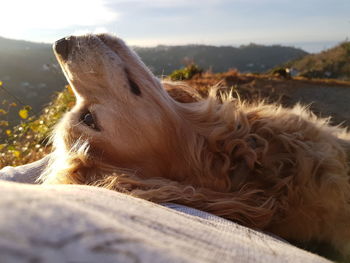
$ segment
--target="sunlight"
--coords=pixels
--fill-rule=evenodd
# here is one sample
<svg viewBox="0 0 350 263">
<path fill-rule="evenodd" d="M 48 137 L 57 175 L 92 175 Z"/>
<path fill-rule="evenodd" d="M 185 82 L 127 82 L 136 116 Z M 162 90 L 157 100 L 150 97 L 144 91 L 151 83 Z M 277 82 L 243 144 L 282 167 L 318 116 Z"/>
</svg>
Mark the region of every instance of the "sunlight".
<svg viewBox="0 0 350 263">
<path fill-rule="evenodd" d="M 105 6 L 105 1 L 101 0 L 89 0 L 91 1 L 77 0 L 73 1 L 69 0 L 54 1 L 40 0 L 25 1 L 15 0 L 9 1 L 2 1 L 0 5 L 1 15 L 1 19 L 6 26 L 0 27 L 0 34 L 1 36 L 17 38 L 21 33 L 31 29 L 56 30 L 67 28 L 73 26 L 96 26 L 101 25 L 115 21 L 118 17 L 118 13 L 110 9 Z"/>
</svg>

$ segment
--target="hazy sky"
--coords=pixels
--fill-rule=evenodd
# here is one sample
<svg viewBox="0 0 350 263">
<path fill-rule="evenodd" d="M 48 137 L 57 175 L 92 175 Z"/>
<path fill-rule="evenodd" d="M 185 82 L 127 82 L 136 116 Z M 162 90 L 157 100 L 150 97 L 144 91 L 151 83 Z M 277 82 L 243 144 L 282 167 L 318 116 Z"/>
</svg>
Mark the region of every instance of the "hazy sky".
<svg viewBox="0 0 350 263">
<path fill-rule="evenodd" d="M 54 0 L 0 0 L 0 36 L 11 38 L 45 42 L 52 42 L 64 36 L 89 32 L 112 32 L 123 38 L 131 45 L 152 46 L 159 44 L 187 44 L 191 43 L 200 44 L 233 45 L 247 44 L 251 42 L 262 44 L 286 44 L 304 48 L 309 51 L 317 51 L 329 47 L 350 37 L 350 0 L 196 0 Z"/>
</svg>

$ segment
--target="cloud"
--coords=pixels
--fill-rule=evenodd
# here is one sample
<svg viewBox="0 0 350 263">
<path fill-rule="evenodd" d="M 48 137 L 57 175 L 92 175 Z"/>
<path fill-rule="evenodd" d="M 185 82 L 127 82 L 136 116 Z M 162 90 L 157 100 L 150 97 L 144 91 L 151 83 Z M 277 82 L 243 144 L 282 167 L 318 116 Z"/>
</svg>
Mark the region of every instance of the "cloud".
<svg viewBox="0 0 350 263">
<path fill-rule="evenodd" d="M 52 42 L 67 35 L 103 32 L 114 32 L 127 40 L 132 44 L 143 45 L 195 43 L 222 44 L 230 44 L 256 42 L 263 43 L 267 42 L 300 41 L 342 40 L 349 36 L 349 20 L 350 0 L 344 0 L 233 0 L 89 0 L 5 0 L 0 2 L 0 16 L 2 23 L 0 27 L 0 36 L 37 41 Z"/>
<path fill-rule="evenodd" d="M 117 12 L 107 7 L 105 1 L 101 0 L 62 0 L 58 1 L 38 0 L 25 1 L 19 0 L 9 0 L 7 1 L 2 1 L 0 5 L 1 15 L 1 19 L 3 24 L 0 28 L 0 35 L 6 36 L 10 37 L 19 33 L 34 29 L 43 30 L 58 30 L 68 28 L 74 26 L 82 26 L 80 27 L 92 26 L 97 27 L 115 21 L 120 16 Z"/>
<path fill-rule="evenodd" d="M 107 3 L 113 5 L 135 5 L 146 6 L 156 8 L 165 8 L 188 7 L 195 7 L 200 8 L 226 4 L 239 3 L 244 3 L 248 4 L 253 3 L 259 4 L 276 3 L 280 3 L 293 2 L 293 0 L 200 0 L 202 1 L 194 0 L 151 0 L 153 1 L 145 0 L 107 0 Z"/>
</svg>

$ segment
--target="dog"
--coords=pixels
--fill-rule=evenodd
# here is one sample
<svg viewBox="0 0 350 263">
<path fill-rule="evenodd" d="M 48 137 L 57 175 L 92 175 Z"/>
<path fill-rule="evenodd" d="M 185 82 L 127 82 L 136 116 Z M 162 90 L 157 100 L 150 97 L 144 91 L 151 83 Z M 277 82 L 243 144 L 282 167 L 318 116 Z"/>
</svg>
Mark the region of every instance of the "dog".
<svg viewBox="0 0 350 263">
<path fill-rule="evenodd" d="M 171 97 L 164 86 L 182 89 L 181 84 L 173 83 L 164 84 L 152 74 L 136 54 L 119 38 L 107 34 L 66 37 L 54 43 L 54 52 L 76 97 L 76 105 L 64 116 L 53 132 L 54 149 L 49 166 L 39 179 L 42 183 L 85 184 L 103 187 L 159 203 L 174 202 L 209 212 L 252 228 L 267 231 L 288 240 L 329 242 L 345 256 L 350 256 L 350 185 L 349 180 L 350 136 L 346 129 L 329 125 L 329 121 L 317 117 L 306 108 L 299 105 L 288 109 L 275 104 L 249 103 L 235 99 L 229 93 L 218 96 L 214 88 L 205 100 L 193 95 L 190 103 L 179 102 Z"/>
</svg>

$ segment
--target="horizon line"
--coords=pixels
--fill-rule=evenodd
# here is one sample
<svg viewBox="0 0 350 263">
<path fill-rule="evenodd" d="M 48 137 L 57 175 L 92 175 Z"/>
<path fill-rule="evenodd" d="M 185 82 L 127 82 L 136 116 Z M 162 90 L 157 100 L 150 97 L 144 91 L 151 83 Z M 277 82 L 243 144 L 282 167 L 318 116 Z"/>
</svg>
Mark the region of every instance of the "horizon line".
<svg viewBox="0 0 350 263">
<path fill-rule="evenodd" d="M 174 44 L 166 43 L 154 43 L 143 45 L 138 44 L 134 44 L 130 43 L 135 41 L 124 39 L 129 45 L 135 48 L 154 48 L 164 46 L 164 47 L 187 46 L 203 46 L 226 47 L 232 47 L 237 48 L 251 45 L 270 46 L 278 46 L 294 48 L 302 50 L 308 53 L 318 53 L 335 47 L 340 44 L 345 42 L 349 42 L 348 37 L 343 40 L 339 40 L 309 41 L 284 42 L 273 42 L 275 41 L 267 42 L 256 42 L 252 41 L 244 43 L 232 44 L 221 44 L 199 43 L 192 42 L 184 43 L 172 43 Z M 0 38 L 9 40 L 26 42 L 38 44 L 52 45 L 56 41 L 39 41 L 24 39 L 4 37 L 5 36 L 0 36 Z M 323 48 L 316 52 L 308 51 L 302 47 L 298 47 L 298 45 L 319 45 L 321 44 L 327 44 L 328 46 Z"/>
</svg>

